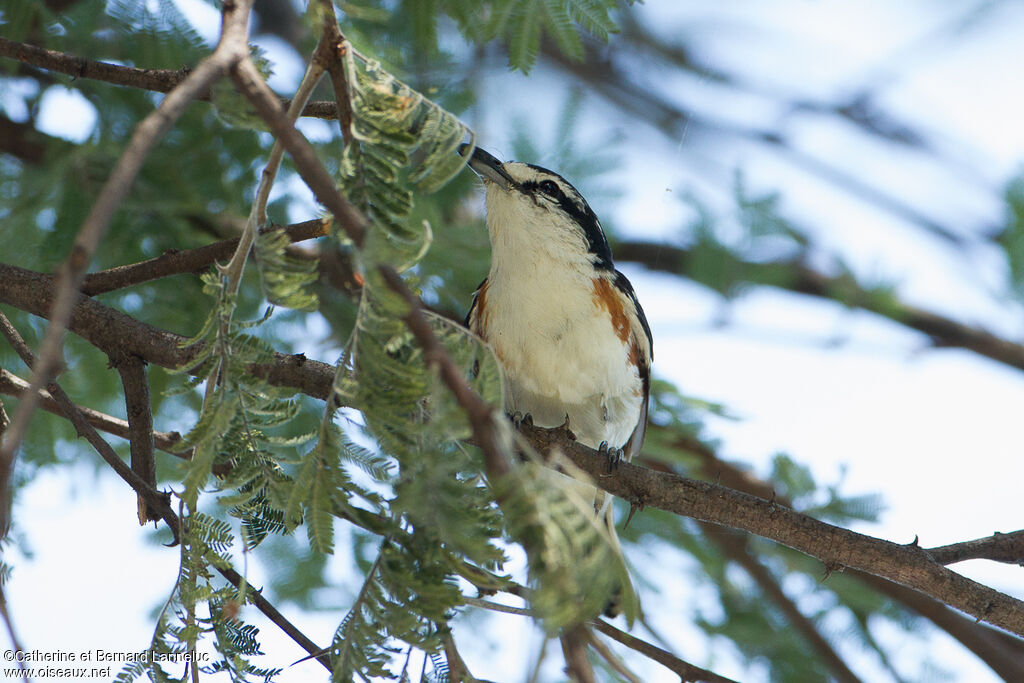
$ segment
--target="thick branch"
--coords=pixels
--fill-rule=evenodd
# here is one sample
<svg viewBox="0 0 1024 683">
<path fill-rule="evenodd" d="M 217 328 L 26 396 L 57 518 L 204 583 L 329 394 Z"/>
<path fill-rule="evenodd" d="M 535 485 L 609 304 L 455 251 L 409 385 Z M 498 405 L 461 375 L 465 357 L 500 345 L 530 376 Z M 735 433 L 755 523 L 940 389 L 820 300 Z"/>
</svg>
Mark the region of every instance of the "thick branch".
<svg viewBox="0 0 1024 683">
<path fill-rule="evenodd" d="M 821 560 L 829 572 L 848 568 L 859 569 L 933 596 L 979 620 L 986 621 L 1019 635 L 1024 635 L 1024 603 L 953 572 L 934 561 L 925 550 L 913 544 L 902 545 L 854 532 L 819 521 L 772 502 L 712 484 L 625 463 L 609 475 L 605 462 L 597 452 L 569 439 L 563 430 L 548 430 L 524 424 L 521 430 L 542 453 L 558 448 L 578 467 L 589 474 L 597 486 L 640 507 L 649 506 L 702 521 L 744 530 L 775 541 Z"/>
<path fill-rule="evenodd" d="M 929 620 L 960 642 L 1006 680 L 1024 680 L 1024 641 L 963 616 L 932 597 L 877 576 L 856 570 L 847 570 L 846 573 L 855 577 L 870 588 Z M 782 496 L 777 495 L 771 484 L 755 477 L 745 470 L 716 456 L 713 450 L 696 439 L 679 437 L 674 446 L 699 457 L 704 477 L 731 488 L 789 507 L 793 504 Z M 655 424 L 650 429 L 659 429 Z"/>
<path fill-rule="evenodd" d="M 1012 367 L 1024 370 L 1024 346 L 1003 339 L 986 331 L 951 320 L 935 313 L 875 295 L 864 289 L 848 276 L 829 276 L 816 271 L 799 261 L 784 263 L 762 263 L 743 261 L 738 264 L 744 279 L 753 282 L 768 282 L 793 292 L 825 298 L 870 311 L 928 335 L 937 347 L 963 348 Z M 686 248 L 655 242 L 621 242 L 614 247 L 617 262 L 635 262 L 651 270 L 681 275 L 685 275 L 692 270 L 693 253 Z M 788 278 L 780 281 L 779 272 L 788 273 Z"/>
<path fill-rule="evenodd" d="M 78 293 L 68 328 L 108 355 L 121 353 L 135 355 L 152 364 L 171 369 L 187 367 L 199 349 L 183 346 L 188 338 L 146 324 Z M 293 387 L 310 396 L 324 400 L 330 395 L 334 372 L 333 366 L 298 355 L 275 354 L 273 363 L 251 365 L 250 371 L 275 385 Z M 0 301 L 43 318 L 50 315 L 55 286 L 53 276 L 0 263 Z"/>
</svg>

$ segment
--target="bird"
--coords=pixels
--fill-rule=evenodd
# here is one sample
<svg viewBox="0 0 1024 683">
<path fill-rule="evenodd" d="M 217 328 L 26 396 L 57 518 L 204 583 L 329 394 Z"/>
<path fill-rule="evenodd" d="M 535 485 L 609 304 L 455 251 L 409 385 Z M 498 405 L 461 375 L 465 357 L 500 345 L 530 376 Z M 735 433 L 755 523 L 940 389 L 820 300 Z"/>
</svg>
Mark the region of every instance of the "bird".
<svg viewBox="0 0 1024 683">
<path fill-rule="evenodd" d="M 577 189 L 558 173 L 533 164 L 499 160 L 480 148 L 464 145 L 460 151 L 486 187 L 486 221 L 491 247 L 489 274 L 475 291 L 465 324 L 492 347 L 506 377 L 506 409 L 510 414 L 549 429 L 567 425 L 577 441 L 606 455 L 610 467 L 639 453 L 646 433 L 654 345 L 648 322 L 629 279 L 614 267 L 611 250 L 597 216 Z M 614 531 L 608 497 L 600 496 L 596 505 L 608 514 L 609 527 Z"/>
</svg>

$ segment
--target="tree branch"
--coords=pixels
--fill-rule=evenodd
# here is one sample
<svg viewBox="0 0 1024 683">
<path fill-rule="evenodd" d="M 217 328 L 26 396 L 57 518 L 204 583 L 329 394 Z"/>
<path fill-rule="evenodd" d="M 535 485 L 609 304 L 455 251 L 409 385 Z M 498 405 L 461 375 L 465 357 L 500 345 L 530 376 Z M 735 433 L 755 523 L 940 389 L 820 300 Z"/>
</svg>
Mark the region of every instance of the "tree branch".
<svg viewBox="0 0 1024 683">
<path fill-rule="evenodd" d="M 80 291 L 89 296 L 93 296 L 178 274 L 201 272 L 217 261 L 230 257 L 241 240 L 236 237 L 188 250 L 169 250 L 152 259 L 96 272 L 85 276 Z M 325 236 L 330 220 L 314 219 L 285 226 L 270 226 L 261 230 L 261 234 L 276 229 L 283 229 L 293 243 Z"/>
<path fill-rule="evenodd" d="M 742 269 L 742 280 L 756 283 L 765 282 L 792 292 L 824 298 L 872 312 L 923 333 L 931 338 L 937 348 L 962 348 L 1017 369 L 1024 370 L 1024 346 L 1005 340 L 987 331 L 963 324 L 929 311 L 873 294 L 859 285 L 849 275 L 829 276 L 816 271 L 799 260 L 781 263 L 761 263 L 750 261 L 740 261 L 737 266 Z M 692 269 L 693 253 L 687 248 L 662 243 L 634 241 L 616 243 L 615 250 L 616 261 L 637 263 L 650 270 L 686 276 Z M 779 271 L 788 274 L 780 283 Z"/>
<path fill-rule="evenodd" d="M 578 624 L 561 632 L 560 639 L 566 666 L 565 672 L 573 683 L 595 683 L 596 680 L 592 666 L 587 655 L 587 644 L 590 640 L 584 625 Z"/>
<path fill-rule="evenodd" d="M 10 640 L 12 648 L 16 653 L 20 653 L 24 651 L 17 636 L 13 621 L 11 617 L 2 584 L 0 584 L 0 618 L 2 618 Z M 18 658 L 18 667 L 20 672 L 20 676 L 26 681 L 30 681 L 25 662 L 23 658 Z M 0 435 L 2 435 L 6 424 L 0 415 Z M 2 413 L 2 406 L 0 406 L 0 413 Z"/>
<path fill-rule="evenodd" d="M 15 41 L 0 37 L 0 57 L 7 57 L 29 65 L 68 75 L 75 79 L 81 78 L 157 92 L 168 93 L 180 85 L 193 71 L 187 67 L 177 70 L 136 68 L 87 59 L 66 53 Z M 302 116 L 331 120 L 337 117 L 335 103 L 330 101 L 309 102 L 303 109 Z M 192 99 L 209 102 L 211 98 L 210 87 L 205 87 Z M 283 106 L 288 107 L 290 99 L 278 98 Z"/>
<path fill-rule="evenodd" d="M 607 477 L 595 453 L 575 443 L 559 443 L 541 429 L 525 427 L 532 443 L 541 450 L 557 443 L 581 468 L 594 474 L 597 485 L 625 499 L 762 535 L 821 559 L 828 566 L 857 568 L 927 593 L 971 615 L 1017 633 L 1024 631 L 1024 616 L 1018 601 L 967 580 L 932 562 L 923 549 L 894 544 L 827 525 L 771 503 L 738 494 L 722 487 L 652 472 L 626 464 L 615 474 Z M 192 352 L 179 346 L 183 337 L 148 326 L 80 295 L 70 327 L 103 351 L 122 348 L 158 365 L 176 368 L 187 364 Z M 253 367 L 253 371 L 274 384 L 295 387 L 308 395 L 324 399 L 329 396 L 333 373 L 331 366 L 301 357 L 279 355 L 273 364 Z M 48 314 L 47 298 L 52 295 L 52 277 L 0 264 L 0 300 L 41 316 Z M 488 434 L 485 421 L 480 437 L 496 446 L 493 430 Z"/>
<path fill-rule="evenodd" d="M 877 576 L 856 570 L 845 571 L 870 588 L 929 620 L 963 644 L 1005 680 L 1024 680 L 1024 641 L 963 616 L 932 597 Z M 776 494 L 771 484 L 755 477 L 745 470 L 716 456 L 715 452 L 697 439 L 676 436 L 675 447 L 698 457 L 703 477 L 726 486 L 792 508 L 792 502 Z M 649 427 L 653 431 L 660 429 L 656 424 Z M 661 463 L 651 463 L 661 467 Z M 641 459 L 642 464 L 648 459 Z"/>
<path fill-rule="evenodd" d="M 586 633 L 588 643 L 616 672 L 620 676 L 629 683 L 643 683 L 632 671 L 627 668 L 620 658 L 616 656 L 606 644 L 596 636 L 593 632 L 588 630 Z"/>
<path fill-rule="evenodd" d="M 349 47 L 338 26 L 333 0 L 319 0 L 322 16 L 321 39 L 314 59 L 317 59 L 328 72 L 335 96 L 336 114 L 345 145 L 352 143 L 352 129 L 353 113 L 350 96 L 348 78 L 344 62 L 345 52 Z"/>
<path fill-rule="evenodd" d="M 263 597 L 261 591 L 252 588 L 246 594 L 263 614 L 309 654 L 324 666 L 328 671 L 332 671 L 330 660 L 326 650 L 318 646 L 296 627 L 269 602 Z M 244 580 L 242 576 L 232 568 L 223 568 L 214 563 L 212 566 L 237 589 L 241 590 Z"/>
<path fill-rule="evenodd" d="M 442 634 L 442 640 L 445 656 L 449 671 L 449 679 L 455 683 L 489 683 L 478 679 L 472 675 L 458 651 L 453 637 L 451 632 Z"/>
<path fill-rule="evenodd" d="M 1024 566 L 1024 529 L 1007 533 L 996 532 L 991 536 L 929 549 L 927 551 L 936 562 L 946 565 L 972 559 L 984 559 Z"/>
<path fill-rule="evenodd" d="M 317 200 L 331 211 L 337 223 L 348 235 L 357 247 L 361 246 L 367 227 L 366 219 L 340 194 L 333 179 L 318 159 L 314 150 L 303 134 L 295 128 L 281 107 L 278 99 L 272 92 L 250 59 L 246 56 L 231 68 L 231 74 L 236 86 L 249 100 L 263 120 L 269 125 L 275 137 L 285 148 L 294 161 L 298 173 L 313 192 Z"/>
<path fill-rule="evenodd" d="M 93 429 L 83 414 L 56 383 L 51 383 L 49 389 L 55 403 L 59 405 L 67 418 L 74 424 L 80 435 L 84 436 L 93 445 L 103 458 L 145 501 L 145 505 L 154 510 L 167 522 L 177 544 L 180 531 L 180 521 L 169 505 L 170 496 L 157 491 L 123 463 L 113 450 Z M 251 600 L 263 614 L 309 653 L 314 655 L 323 651 L 280 613 L 259 591 L 253 590 L 248 593 Z M 33 361 L 31 351 L 4 315 L 0 312 L 0 330 L 27 362 Z M 217 571 L 240 590 L 244 579 L 233 569 L 214 565 Z M 328 656 L 322 654 L 316 659 L 330 671 L 331 667 Z"/>
<path fill-rule="evenodd" d="M 220 42 L 214 52 L 200 63 L 194 71 L 162 100 L 159 106 L 137 125 L 128 144 L 108 178 L 78 233 L 67 259 L 60 269 L 58 293 L 54 301 L 48 329 L 40 346 L 39 360 L 34 368 L 31 389 L 20 403 L 0 448 L 0 496 L 6 497 L 9 475 L 17 448 L 26 431 L 38 397 L 38 390 L 49 382 L 58 365 L 68 321 L 85 272 L 114 214 L 129 191 L 146 158 L 151 151 L 184 112 L 189 102 L 223 75 L 233 62 L 243 58 L 248 59 L 247 22 L 252 0 L 237 0 L 225 5 Z M 0 499 L 0 506 L 7 505 Z"/>
<path fill-rule="evenodd" d="M 150 363 L 172 369 L 187 367 L 198 352 L 197 348 L 184 346 L 189 338 L 143 323 L 79 293 L 69 321 L 68 328 L 108 355 L 121 352 L 135 355 Z M 310 396 L 324 400 L 330 395 L 334 372 L 333 366 L 298 355 L 275 354 L 273 363 L 251 365 L 250 371 L 277 386 L 291 386 Z M 51 312 L 55 286 L 54 276 L 35 272 L 0 263 L 0 301 L 46 319 Z M 198 368 L 191 368 L 192 372 L 198 374 Z"/>
<path fill-rule="evenodd" d="M 740 565 L 757 584 L 762 592 L 769 597 L 791 625 L 796 629 L 831 671 L 835 680 L 847 683 L 860 683 L 860 679 L 853 673 L 831 645 L 818 630 L 814 623 L 806 617 L 784 591 L 772 573 L 747 550 L 747 534 L 736 532 L 705 523 L 701 523 L 706 535 L 722 550 L 725 556 Z"/>
<path fill-rule="evenodd" d="M 160 518 L 164 519 L 172 532 L 175 545 L 179 540 L 179 519 L 170 506 L 170 495 L 160 492 L 127 466 L 108 444 L 89 423 L 67 395 L 55 381 L 50 381 L 47 388 L 68 419 L 75 427 L 78 435 L 85 438 L 120 477 L 134 489 L 147 506 L 157 512 Z M 4 314 L 0 312 L 0 331 L 26 364 L 31 367 L 38 362 L 23 339 Z M 9 502 L 5 502 L 0 511 L 0 527 L 6 535 L 9 523 Z M 24 397 L 22 403 L 28 398 Z"/>
<path fill-rule="evenodd" d="M 379 270 L 388 286 L 405 300 L 411 310 L 402 318 L 423 350 L 428 365 L 436 367 L 442 380 L 466 413 L 472 429 L 475 443 L 481 448 L 488 477 L 494 482 L 507 474 L 511 466 L 499 438 L 495 424 L 496 410 L 486 403 L 470 388 L 461 372 L 454 364 L 432 331 L 422 311 L 422 306 L 418 299 L 407 287 L 399 274 L 389 265 L 382 265 Z"/>
<path fill-rule="evenodd" d="M 678 675 L 683 682 L 704 683 L 735 683 L 737 682 L 683 661 L 666 651 L 618 629 L 601 619 L 597 619 L 592 622 L 593 627 L 603 634 L 661 664 Z"/>
<path fill-rule="evenodd" d="M 649 506 L 702 521 L 744 530 L 765 537 L 821 560 L 829 572 L 848 568 L 859 569 L 933 596 L 971 616 L 1024 636 L 1024 602 L 954 573 L 931 559 L 927 552 L 915 544 L 901 545 L 827 524 L 770 501 L 761 499 L 714 484 L 690 479 L 623 462 L 614 473 L 607 473 L 605 462 L 597 452 L 569 439 L 562 429 L 548 430 L 524 424 L 520 430 L 541 453 L 557 448 L 578 467 L 590 475 L 595 485 L 641 508 Z"/>
<path fill-rule="evenodd" d="M 117 357 L 111 356 L 111 362 L 121 377 L 129 426 L 130 459 L 131 469 L 153 488 L 157 486 L 154 452 L 153 420 L 149 386 L 144 361 L 137 356 Z M 138 517 L 141 525 L 160 518 L 156 511 L 146 504 L 144 497 L 140 495 L 138 499 Z"/>
</svg>

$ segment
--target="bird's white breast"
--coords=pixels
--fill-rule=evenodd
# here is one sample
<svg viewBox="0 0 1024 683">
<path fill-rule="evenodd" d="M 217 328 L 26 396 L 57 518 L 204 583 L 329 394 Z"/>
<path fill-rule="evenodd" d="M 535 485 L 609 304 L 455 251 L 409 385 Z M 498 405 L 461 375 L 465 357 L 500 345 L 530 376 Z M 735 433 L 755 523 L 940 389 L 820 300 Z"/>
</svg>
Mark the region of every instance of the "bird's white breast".
<svg viewBox="0 0 1024 683">
<path fill-rule="evenodd" d="M 628 341 L 623 341 L 599 295 L 592 273 L 549 258 L 538 250 L 526 248 L 508 259 L 497 253 L 488 280 L 482 324 L 484 333 L 503 365 L 507 377 L 509 410 L 531 415 L 538 426 L 553 427 L 563 424 L 568 415 L 570 428 L 581 443 L 596 448 L 603 440 L 615 447 L 623 446 L 638 423 L 641 403 L 641 382 L 636 368 L 629 362 Z"/>
</svg>

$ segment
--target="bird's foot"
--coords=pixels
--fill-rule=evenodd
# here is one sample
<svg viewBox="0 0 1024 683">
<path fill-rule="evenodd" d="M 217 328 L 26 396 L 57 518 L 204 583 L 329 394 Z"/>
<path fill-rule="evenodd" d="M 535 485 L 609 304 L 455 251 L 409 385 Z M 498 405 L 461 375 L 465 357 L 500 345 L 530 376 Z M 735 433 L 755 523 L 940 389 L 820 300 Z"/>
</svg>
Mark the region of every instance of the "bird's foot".
<svg viewBox="0 0 1024 683">
<path fill-rule="evenodd" d="M 599 446 L 598 452 L 605 456 L 607 464 L 607 469 L 609 473 L 613 472 L 624 459 L 624 454 L 622 448 L 610 447 L 607 441 L 602 441 Z"/>
<path fill-rule="evenodd" d="M 520 411 L 515 411 L 510 417 L 510 418 L 517 431 L 522 425 L 533 426 L 533 419 L 530 413 L 525 414 Z"/>
</svg>

